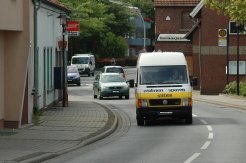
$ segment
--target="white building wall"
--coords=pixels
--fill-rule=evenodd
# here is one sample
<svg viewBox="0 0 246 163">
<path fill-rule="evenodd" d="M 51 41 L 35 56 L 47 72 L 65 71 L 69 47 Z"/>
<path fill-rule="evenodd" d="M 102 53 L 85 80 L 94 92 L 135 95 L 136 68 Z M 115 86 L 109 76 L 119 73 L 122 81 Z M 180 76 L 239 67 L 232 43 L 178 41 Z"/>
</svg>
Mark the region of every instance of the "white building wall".
<svg viewBox="0 0 246 163">
<path fill-rule="evenodd" d="M 37 31 L 38 31 L 37 35 L 38 41 L 37 39 L 38 49 L 38 63 L 39 61 L 38 70 L 39 89 L 38 102 L 39 108 L 41 108 L 45 107 L 55 101 L 58 100 L 58 90 L 54 90 L 54 74 L 53 76 L 54 71 L 54 67 L 57 65 L 56 60 L 56 41 L 58 36 L 61 36 L 62 30 L 62 28 L 60 24 L 60 20 L 61 19 L 57 18 L 60 14 L 61 11 L 58 10 L 50 7 L 46 5 L 42 4 L 42 7 L 38 10 L 38 14 L 37 18 L 38 20 L 37 25 L 38 27 Z M 47 65 L 47 60 L 48 62 L 47 56 L 48 48 L 51 54 L 52 53 L 52 76 L 52 84 L 51 82 L 52 87 L 48 89 L 48 80 L 46 76 L 47 76 L 48 70 L 43 68 L 48 66 Z M 46 53 L 45 57 L 44 55 L 44 50 Z M 52 52 L 51 51 L 52 48 Z"/>
</svg>

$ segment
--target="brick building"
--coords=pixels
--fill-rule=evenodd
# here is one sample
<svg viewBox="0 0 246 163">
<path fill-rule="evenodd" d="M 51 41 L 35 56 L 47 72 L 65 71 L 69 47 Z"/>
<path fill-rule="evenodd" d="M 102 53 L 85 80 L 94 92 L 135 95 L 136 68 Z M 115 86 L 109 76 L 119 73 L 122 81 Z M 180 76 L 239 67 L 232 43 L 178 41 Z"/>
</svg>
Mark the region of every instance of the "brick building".
<svg viewBox="0 0 246 163">
<path fill-rule="evenodd" d="M 191 0 L 155 0 L 156 14 L 156 34 L 160 37 L 160 33 L 185 33 L 185 35 L 179 35 L 187 42 L 175 41 L 172 42 L 168 41 L 159 41 L 157 40 L 155 48 L 156 50 L 160 49 L 163 51 L 182 51 L 185 53 L 190 69 L 190 74 L 199 78 L 199 86 L 194 88 L 201 90 L 201 94 L 218 94 L 222 92 L 227 82 L 235 81 L 237 77 L 236 70 L 237 53 L 238 53 L 240 66 L 239 70 L 240 74 L 239 76 L 240 80 L 245 79 L 246 63 L 246 36 L 242 32 L 239 36 L 239 50 L 237 50 L 237 36 L 233 28 L 233 24 L 228 17 L 222 14 L 218 15 L 217 11 L 205 7 L 203 1 Z M 229 42 L 229 45 L 227 49 L 226 42 L 227 42 L 226 38 L 221 38 L 218 33 L 222 29 L 228 29 L 227 34 Z M 169 21 L 165 20 L 168 14 L 171 20 Z M 189 12 L 188 16 L 181 14 L 186 12 Z M 227 63 L 228 65 L 228 75 L 226 74 L 227 70 Z M 173 16 L 177 19 L 172 19 Z"/>
<path fill-rule="evenodd" d="M 156 37 L 157 39 L 155 45 L 155 50 L 158 51 L 158 50 L 165 51 L 180 51 L 184 53 L 188 62 L 189 67 L 190 75 L 193 75 L 193 68 L 192 45 L 192 41 L 184 38 L 185 34 L 193 27 L 194 23 L 189 17 L 190 12 L 192 11 L 194 7 L 198 4 L 198 0 L 155 0 L 154 2 L 155 10 L 156 32 Z"/>
</svg>

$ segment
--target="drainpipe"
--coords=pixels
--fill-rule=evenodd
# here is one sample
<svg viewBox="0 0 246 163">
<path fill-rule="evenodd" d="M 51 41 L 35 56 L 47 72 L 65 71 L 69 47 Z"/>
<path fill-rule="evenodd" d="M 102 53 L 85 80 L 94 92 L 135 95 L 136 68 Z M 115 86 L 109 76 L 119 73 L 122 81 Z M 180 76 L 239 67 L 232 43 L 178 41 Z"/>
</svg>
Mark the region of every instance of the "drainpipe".
<svg viewBox="0 0 246 163">
<path fill-rule="evenodd" d="M 34 8 L 34 86 L 33 90 L 34 100 L 34 108 L 38 109 L 38 88 L 39 84 L 38 79 L 38 53 L 37 48 L 38 50 L 37 41 L 37 13 L 40 8 L 40 4 L 41 4 L 40 0 L 33 0 Z"/>
</svg>

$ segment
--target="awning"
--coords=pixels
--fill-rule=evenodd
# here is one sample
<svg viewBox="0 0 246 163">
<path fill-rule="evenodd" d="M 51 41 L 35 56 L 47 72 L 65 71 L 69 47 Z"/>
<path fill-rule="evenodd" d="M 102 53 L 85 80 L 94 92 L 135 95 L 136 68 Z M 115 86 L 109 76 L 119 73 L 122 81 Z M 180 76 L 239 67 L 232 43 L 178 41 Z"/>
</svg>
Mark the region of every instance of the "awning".
<svg viewBox="0 0 246 163">
<path fill-rule="evenodd" d="M 177 42 L 182 41 L 180 42 L 184 41 L 182 42 L 187 41 L 191 41 L 185 38 L 185 36 L 187 34 L 160 34 L 157 39 L 157 41 L 175 41 Z"/>
</svg>

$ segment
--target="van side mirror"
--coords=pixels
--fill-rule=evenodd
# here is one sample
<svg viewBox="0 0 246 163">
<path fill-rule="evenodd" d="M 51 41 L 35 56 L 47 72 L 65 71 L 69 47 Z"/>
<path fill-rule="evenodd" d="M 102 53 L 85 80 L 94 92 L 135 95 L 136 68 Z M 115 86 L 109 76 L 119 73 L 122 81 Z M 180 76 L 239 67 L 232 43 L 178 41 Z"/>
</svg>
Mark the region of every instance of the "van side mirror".
<svg viewBox="0 0 246 163">
<path fill-rule="evenodd" d="M 92 65 L 92 61 L 90 61 L 89 64 Z"/>
<path fill-rule="evenodd" d="M 134 86 L 134 79 L 131 79 L 127 81 L 129 84 L 130 88 L 133 88 Z"/>
<path fill-rule="evenodd" d="M 197 86 L 198 84 L 198 77 L 192 77 L 191 82 L 191 86 Z"/>
</svg>

